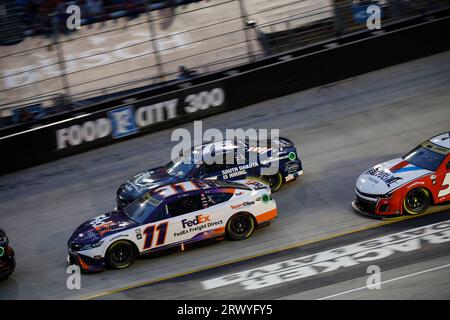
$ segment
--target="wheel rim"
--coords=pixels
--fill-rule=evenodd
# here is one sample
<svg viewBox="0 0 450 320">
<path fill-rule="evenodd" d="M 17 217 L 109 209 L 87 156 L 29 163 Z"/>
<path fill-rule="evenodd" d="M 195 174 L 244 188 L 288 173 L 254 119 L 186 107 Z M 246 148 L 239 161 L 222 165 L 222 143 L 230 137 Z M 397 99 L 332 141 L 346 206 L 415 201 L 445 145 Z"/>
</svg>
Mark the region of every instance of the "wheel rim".
<svg viewBox="0 0 450 320">
<path fill-rule="evenodd" d="M 126 263 L 128 262 L 131 255 L 131 249 L 129 246 L 120 244 L 122 245 L 118 245 L 113 249 L 112 254 L 112 259 L 115 263 L 120 264 Z"/>
<path fill-rule="evenodd" d="M 231 229 L 235 234 L 240 235 L 245 235 L 249 231 L 251 227 L 251 223 L 247 217 L 243 216 L 237 216 L 237 217 L 233 219 L 231 225 Z"/>
<path fill-rule="evenodd" d="M 270 176 L 265 176 L 264 178 L 268 183 L 272 191 L 276 191 L 277 190 L 281 187 L 282 181 L 281 177 L 280 179 L 280 175 L 278 172 L 278 174 Z"/>
<path fill-rule="evenodd" d="M 405 200 L 406 200 L 406 206 L 409 211 L 415 212 L 419 212 L 423 210 L 426 204 L 426 196 L 423 191 L 417 190 L 412 190 L 408 195 Z"/>
<path fill-rule="evenodd" d="M 270 187 L 273 187 L 275 184 L 277 180 L 276 176 L 269 176 L 267 177 L 266 178 L 267 182 L 269 183 Z"/>
</svg>

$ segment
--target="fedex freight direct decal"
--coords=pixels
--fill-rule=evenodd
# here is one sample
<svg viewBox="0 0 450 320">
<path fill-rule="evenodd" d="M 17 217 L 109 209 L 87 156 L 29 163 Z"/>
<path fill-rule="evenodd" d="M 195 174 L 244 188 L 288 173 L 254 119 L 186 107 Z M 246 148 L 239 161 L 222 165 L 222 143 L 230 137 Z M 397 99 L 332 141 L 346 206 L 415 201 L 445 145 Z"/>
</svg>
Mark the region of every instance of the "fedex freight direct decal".
<svg viewBox="0 0 450 320">
<path fill-rule="evenodd" d="M 147 106 L 143 106 L 135 109 L 133 105 L 121 107 L 107 112 L 107 117 L 92 120 L 79 124 L 56 130 L 57 150 L 64 149 L 71 146 L 76 146 L 86 142 L 90 142 L 110 136 L 114 139 L 116 139 L 137 133 L 140 129 L 156 123 L 162 122 L 178 117 L 177 108 L 179 104 L 179 98 L 175 98 Z M 187 95 L 183 100 L 184 104 L 184 112 L 189 114 L 215 107 L 223 106 L 225 101 L 225 91 L 221 88 L 215 88 L 211 90 Z"/>
</svg>

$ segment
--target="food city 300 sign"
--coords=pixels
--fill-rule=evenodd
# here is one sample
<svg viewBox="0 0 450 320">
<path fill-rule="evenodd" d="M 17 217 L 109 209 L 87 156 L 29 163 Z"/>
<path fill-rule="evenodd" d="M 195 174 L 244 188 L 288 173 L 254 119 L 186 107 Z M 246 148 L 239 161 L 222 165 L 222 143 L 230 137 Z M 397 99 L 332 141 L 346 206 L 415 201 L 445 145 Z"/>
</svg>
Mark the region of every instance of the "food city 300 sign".
<svg viewBox="0 0 450 320">
<path fill-rule="evenodd" d="M 183 98 L 178 97 L 151 104 L 140 102 L 108 111 L 101 117 L 59 129 L 56 132 L 57 149 L 59 150 L 108 137 L 114 139 L 120 138 L 138 133 L 142 129 L 148 127 L 156 123 L 164 122 L 179 117 L 177 116 L 187 115 L 207 110 L 211 108 L 224 107 L 226 99 L 224 88 L 217 87 L 210 90 L 205 90 L 188 94 Z"/>
</svg>

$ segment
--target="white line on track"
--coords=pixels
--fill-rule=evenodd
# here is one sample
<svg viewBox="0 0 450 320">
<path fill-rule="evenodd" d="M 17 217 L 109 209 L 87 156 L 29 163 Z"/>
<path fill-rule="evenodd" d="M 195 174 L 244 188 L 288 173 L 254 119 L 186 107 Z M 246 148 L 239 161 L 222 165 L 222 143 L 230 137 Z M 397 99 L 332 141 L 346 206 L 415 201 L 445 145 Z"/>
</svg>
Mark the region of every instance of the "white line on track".
<svg viewBox="0 0 450 320">
<path fill-rule="evenodd" d="M 253 271 L 264 269 L 265 271 L 264 276 L 275 275 L 280 272 L 279 268 L 280 264 L 296 263 L 292 266 L 284 267 L 282 271 L 294 270 L 300 267 L 296 261 L 296 260 L 300 259 L 304 260 L 316 257 L 320 257 L 313 261 L 301 264 L 301 267 L 306 267 L 325 261 L 347 256 L 362 251 L 368 250 L 368 248 L 363 247 L 356 250 L 348 251 L 342 251 L 342 253 L 336 254 L 332 253 L 340 249 L 353 248 L 362 244 L 373 241 L 392 238 L 407 233 L 415 234 L 413 232 L 423 229 L 432 227 L 446 222 L 450 222 L 450 220 L 448 220 L 403 231 L 369 239 L 340 247 L 335 247 L 330 249 L 305 256 L 301 256 L 263 266 L 229 274 L 223 275 L 219 277 L 202 281 L 201 284 L 204 290 L 208 290 L 242 282 L 256 279 L 261 277 L 260 273 L 250 276 L 246 276 Z M 407 240 L 418 239 L 428 235 L 429 235 L 441 232 L 448 229 L 438 229 L 405 238 L 401 238 L 397 240 L 388 242 L 384 242 L 378 245 L 369 247 L 372 250 L 401 243 Z M 232 277 L 233 277 L 233 280 L 223 280 Z"/>
<path fill-rule="evenodd" d="M 411 277 L 436 270 L 445 268 L 450 267 L 450 263 L 445 265 L 429 269 L 414 273 L 399 277 L 384 281 L 383 281 L 379 283 L 380 285 L 400 280 L 402 279 Z M 361 287 L 342 292 L 327 296 L 317 299 L 315 300 L 324 300 L 335 297 L 339 296 L 358 291 L 368 289 L 367 285 L 363 287 Z"/>
</svg>

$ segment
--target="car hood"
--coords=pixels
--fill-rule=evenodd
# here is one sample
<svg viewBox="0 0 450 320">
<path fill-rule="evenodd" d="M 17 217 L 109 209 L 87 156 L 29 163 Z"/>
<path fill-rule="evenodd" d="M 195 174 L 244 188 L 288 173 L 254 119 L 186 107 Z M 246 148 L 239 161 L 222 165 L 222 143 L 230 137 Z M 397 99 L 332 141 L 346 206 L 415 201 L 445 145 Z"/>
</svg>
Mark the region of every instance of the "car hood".
<svg viewBox="0 0 450 320">
<path fill-rule="evenodd" d="M 118 189 L 117 194 L 118 199 L 122 202 L 130 203 L 140 196 L 145 192 L 149 190 L 157 187 L 163 184 L 171 183 L 175 182 L 179 179 L 175 177 L 168 174 L 166 168 L 163 166 L 142 172 L 134 176 L 121 185 Z"/>
<path fill-rule="evenodd" d="M 416 166 L 415 166 L 401 158 L 397 158 L 374 166 L 358 177 L 356 185 L 357 190 L 363 193 L 375 195 L 383 195 L 399 187 L 428 174 L 433 172 Z"/>
<path fill-rule="evenodd" d="M 79 244 L 90 243 L 94 243 L 105 237 L 119 232 L 128 229 L 138 226 L 136 222 L 132 220 L 126 215 L 121 211 L 114 211 L 98 216 L 87 221 L 80 225 L 71 236 L 70 240 L 75 243 Z"/>
</svg>

